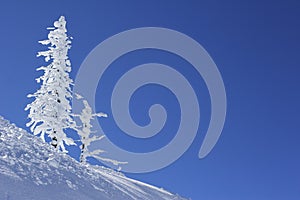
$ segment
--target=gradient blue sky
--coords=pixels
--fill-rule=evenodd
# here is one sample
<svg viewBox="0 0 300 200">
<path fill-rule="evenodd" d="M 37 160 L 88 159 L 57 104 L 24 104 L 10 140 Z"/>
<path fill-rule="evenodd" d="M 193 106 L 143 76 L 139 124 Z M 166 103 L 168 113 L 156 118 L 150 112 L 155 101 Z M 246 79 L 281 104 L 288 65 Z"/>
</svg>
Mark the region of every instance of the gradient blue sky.
<svg viewBox="0 0 300 200">
<path fill-rule="evenodd" d="M 184 33 L 198 41 L 209 53 L 217 65 L 222 75 L 227 92 L 228 108 L 226 123 L 220 139 L 211 153 L 204 160 L 199 160 L 197 155 L 209 122 L 210 100 L 201 77 L 195 75 L 188 65 L 172 55 L 157 51 L 140 52 L 120 58 L 111 69 L 117 69 L 118 62 L 133 66 L 137 63 L 160 62 L 172 65 L 187 65 L 185 72 L 192 83 L 199 83 L 197 95 L 201 100 L 201 122 L 198 134 L 192 145 L 181 158 L 170 166 L 155 172 L 143 174 L 126 174 L 130 177 L 156 185 L 194 200 L 264 200 L 268 199 L 277 200 L 286 199 L 295 200 L 300 198 L 300 137 L 299 132 L 300 94 L 299 61 L 300 47 L 300 2 L 296 0 L 279 1 L 263 0 L 241 1 L 235 0 L 223 1 L 219 0 L 201 1 L 126 1 L 52 1 L 17 1 L 13 0 L 0 2 L 0 22 L 1 26 L 0 37 L 0 58 L 1 62 L 0 73 L 1 101 L 0 114 L 21 127 L 25 128 L 27 114 L 24 110 L 25 105 L 31 101 L 25 96 L 39 88 L 34 79 L 40 74 L 34 70 L 44 63 L 42 59 L 36 58 L 37 51 L 46 49 L 36 42 L 47 37 L 47 28 L 61 15 L 65 15 L 68 22 L 69 35 L 74 37 L 70 57 L 73 68 L 71 75 L 74 79 L 80 65 L 89 52 L 100 42 L 117 33 L 134 28 L 152 26 L 170 28 Z M 157 101 L 167 105 L 173 98 L 173 103 L 168 107 L 171 118 L 161 140 L 152 141 L 130 141 L 115 125 L 112 118 L 103 121 L 103 125 L 114 141 L 121 146 L 137 152 L 147 151 L 164 145 L 172 136 L 170 132 L 178 126 L 178 106 L 172 94 L 160 87 L 150 86 L 142 89 L 134 95 L 132 105 L 133 117 L 139 124 L 147 124 L 145 110 L 149 104 Z M 103 98 L 103 103 L 95 106 L 110 114 L 108 102 L 111 87 L 108 81 L 104 82 L 97 92 L 97 98 Z M 113 72 L 107 77 L 107 81 L 113 76 Z"/>
</svg>

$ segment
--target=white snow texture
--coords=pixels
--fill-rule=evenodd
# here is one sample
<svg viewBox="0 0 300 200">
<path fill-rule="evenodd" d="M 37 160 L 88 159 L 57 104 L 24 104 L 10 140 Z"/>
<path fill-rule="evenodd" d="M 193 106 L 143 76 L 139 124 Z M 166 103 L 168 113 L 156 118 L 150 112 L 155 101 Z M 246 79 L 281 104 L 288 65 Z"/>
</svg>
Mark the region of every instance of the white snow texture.
<svg viewBox="0 0 300 200">
<path fill-rule="evenodd" d="M 121 173 L 112 170 L 104 167 L 87 165 L 80 163 L 64 153 L 56 151 L 52 146 L 46 143 L 39 138 L 30 134 L 24 130 L 15 126 L 0 116 L 0 200 L 48 200 L 53 199 L 76 200 L 185 200 L 179 196 L 172 194 L 162 189 L 128 178 Z"/>
</svg>

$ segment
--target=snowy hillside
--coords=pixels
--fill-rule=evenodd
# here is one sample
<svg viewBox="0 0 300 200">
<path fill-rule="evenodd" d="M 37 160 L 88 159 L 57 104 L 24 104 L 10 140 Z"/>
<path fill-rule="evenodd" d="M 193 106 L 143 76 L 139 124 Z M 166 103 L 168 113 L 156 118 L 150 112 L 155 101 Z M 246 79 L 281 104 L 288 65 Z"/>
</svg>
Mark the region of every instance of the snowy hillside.
<svg viewBox="0 0 300 200">
<path fill-rule="evenodd" d="M 144 183 L 127 178 L 122 174 L 106 168 L 93 166 L 83 165 L 79 163 L 67 155 L 55 152 L 50 145 L 44 143 L 38 138 L 11 124 L 0 116 L 0 200 L 43 200 L 56 199 L 73 200 L 130 200 L 134 199 L 141 200 L 183 200 L 183 198 L 172 194 L 166 191 Z"/>
</svg>

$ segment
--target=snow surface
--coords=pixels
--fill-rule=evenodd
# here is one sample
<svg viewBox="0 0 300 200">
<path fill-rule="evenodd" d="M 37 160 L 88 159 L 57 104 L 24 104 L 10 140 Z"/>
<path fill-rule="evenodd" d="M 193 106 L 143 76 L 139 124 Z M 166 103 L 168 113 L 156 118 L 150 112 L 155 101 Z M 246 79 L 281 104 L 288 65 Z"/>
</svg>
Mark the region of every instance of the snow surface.
<svg viewBox="0 0 300 200">
<path fill-rule="evenodd" d="M 37 137 L 30 134 L 24 130 L 15 126 L 0 116 L 0 200 L 46 200 L 53 199 L 76 200 L 172 200 L 184 200 L 184 198 L 170 193 L 162 189 L 128 178 L 121 173 L 104 167 L 82 164 L 64 153 L 57 152 L 54 148 Z"/>
</svg>

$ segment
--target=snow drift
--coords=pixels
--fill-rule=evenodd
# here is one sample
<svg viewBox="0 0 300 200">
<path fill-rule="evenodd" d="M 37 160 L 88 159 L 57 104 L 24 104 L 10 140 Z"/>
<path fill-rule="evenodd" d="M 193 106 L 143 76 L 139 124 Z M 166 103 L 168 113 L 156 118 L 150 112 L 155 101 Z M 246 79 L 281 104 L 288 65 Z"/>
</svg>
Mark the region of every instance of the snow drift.
<svg viewBox="0 0 300 200">
<path fill-rule="evenodd" d="M 87 165 L 81 164 L 69 156 L 63 153 L 56 152 L 49 144 L 45 143 L 39 138 L 32 135 L 10 123 L 0 116 L 0 200 L 46 200 L 53 199 L 76 200 L 177 200 L 183 200 L 185 199 L 153 186 L 128 178 L 121 173 L 112 170 L 104 167 Z"/>
</svg>

